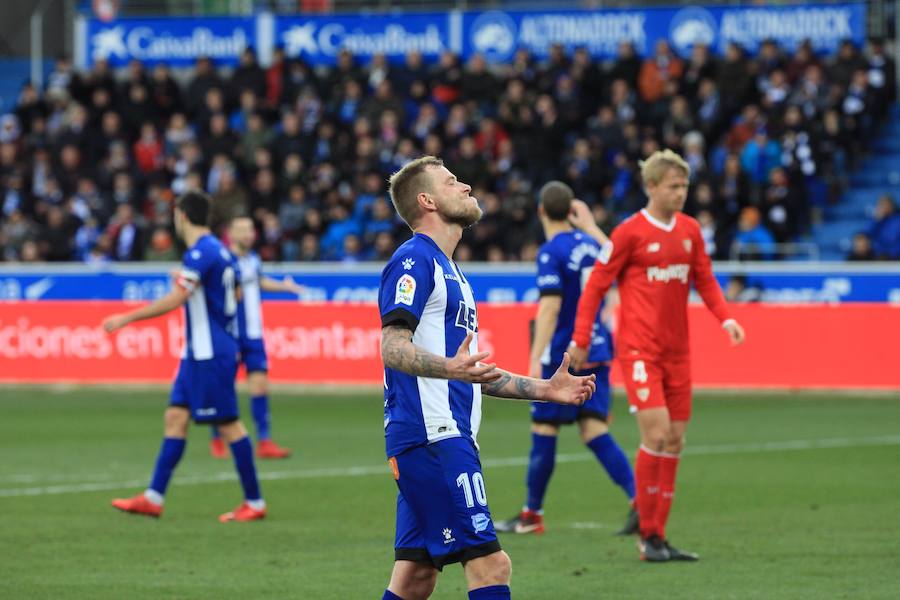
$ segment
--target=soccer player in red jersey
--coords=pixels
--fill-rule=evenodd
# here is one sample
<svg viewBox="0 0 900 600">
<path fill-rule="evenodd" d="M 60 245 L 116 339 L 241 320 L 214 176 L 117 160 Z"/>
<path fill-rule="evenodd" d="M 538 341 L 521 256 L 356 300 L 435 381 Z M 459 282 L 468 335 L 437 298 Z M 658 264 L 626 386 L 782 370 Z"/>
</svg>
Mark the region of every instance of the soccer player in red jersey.
<svg viewBox="0 0 900 600">
<path fill-rule="evenodd" d="M 687 197 L 690 166 L 672 150 L 657 151 L 641 164 L 641 174 L 649 201 L 646 207 L 619 225 L 603 249 L 580 297 L 570 353 L 575 370 L 584 362 L 599 304 L 613 282 L 617 280 L 622 310 L 617 335 L 617 354 L 632 411 L 636 412 L 641 441 L 635 464 L 637 509 L 639 514 L 641 559 L 649 561 L 698 560 L 698 555 L 671 547 L 664 532 L 674 496 L 674 485 L 687 424 L 691 415 L 691 384 L 687 308 L 691 282 L 712 314 L 719 320 L 734 346 L 743 342 L 746 334 L 731 314 L 712 270 L 697 221 L 681 212 Z"/>
</svg>

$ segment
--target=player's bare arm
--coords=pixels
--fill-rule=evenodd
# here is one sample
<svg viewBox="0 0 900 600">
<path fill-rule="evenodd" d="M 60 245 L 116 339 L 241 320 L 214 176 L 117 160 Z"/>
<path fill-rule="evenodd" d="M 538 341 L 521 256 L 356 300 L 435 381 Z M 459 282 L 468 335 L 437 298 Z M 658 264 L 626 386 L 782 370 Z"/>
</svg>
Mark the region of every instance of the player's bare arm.
<svg viewBox="0 0 900 600">
<path fill-rule="evenodd" d="M 489 352 L 481 352 L 474 355 L 469 354 L 468 348 L 473 336 L 470 332 L 463 341 L 455 356 L 449 358 L 436 355 L 423 349 L 412 342 L 413 332 L 406 327 L 390 325 L 382 329 L 382 360 L 386 367 L 398 370 L 415 376 L 465 381 L 471 383 L 487 383 L 500 377 L 500 373 L 493 363 L 484 364 L 480 363 L 489 356 Z"/>
<path fill-rule="evenodd" d="M 529 377 L 541 378 L 541 357 L 551 340 L 562 303 L 562 295 L 545 295 L 540 298 L 535 324 L 535 330 L 530 359 Z"/>
<path fill-rule="evenodd" d="M 588 205 L 583 200 L 572 199 L 569 220 L 571 225 L 588 235 L 602 245 L 610 240 L 603 231 L 598 226 Z"/>
<path fill-rule="evenodd" d="M 563 360 L 558 369 L 550 379 L 538 379 L 524 376 L 497 369 L 501 376 L 490 383 L 482 384 L 482 391 L 487 394 L 498 397 L 579 405 L 585 402 L 594 392 L 596 388 L 594 373 L 588 376 L 576 376 L 569 373 L 570 358 L 568 353 L 564 353 Z"/>
<path fill-rule="evenodd" d="M 191 294 L 181 286 L 176 285 L 168 294 L 150 304 L 129 312 L 110 315 L 102 323 L 103 327 L 109 334 L 135 321 L 150 319 L 163 315 L 183 305 Z"/>
<path fill-rule="evenodd" d="M 264 276 L 260 278 L 259 284 L 261 289 L 265 291 L 276 292 L 287 292 L 297 294 L 304 292 L 304 286 L 297 284 L 290 275 L 280 281 L 269 277 Z"/>
</svg>

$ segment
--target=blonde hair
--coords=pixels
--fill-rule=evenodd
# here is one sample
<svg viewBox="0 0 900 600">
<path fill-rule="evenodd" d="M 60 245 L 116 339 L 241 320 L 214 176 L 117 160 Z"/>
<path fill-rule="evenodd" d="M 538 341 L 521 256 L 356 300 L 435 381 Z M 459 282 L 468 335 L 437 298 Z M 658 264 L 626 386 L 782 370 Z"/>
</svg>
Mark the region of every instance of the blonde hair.
<svg viewBox="0 0 900 600">
<path fill-rule="evenodd" d="M 422 191 L 431 191 L 430 181 L 424 177 L 427 167 L 443 167 L 443 161 L 433 156 L 423 156 L 408 163 L 390 177 L 389 182 L 389 192 L 393 205 L 400 216 L 412 229 L 418 219 L 419 215 L 417 197 Z"/>
<path fill-rule="evenodd" d="M 641 175 L 644 185 L 655 185 L 659 183 L 670 169 L 674 168 L 683 172 L 685 176 L 690 176 L 691 169 L 688 163 L 680 156 L 670 149 L 654 151 L 646 160 L 638 162 L 641 170 Z"/>
</svg>

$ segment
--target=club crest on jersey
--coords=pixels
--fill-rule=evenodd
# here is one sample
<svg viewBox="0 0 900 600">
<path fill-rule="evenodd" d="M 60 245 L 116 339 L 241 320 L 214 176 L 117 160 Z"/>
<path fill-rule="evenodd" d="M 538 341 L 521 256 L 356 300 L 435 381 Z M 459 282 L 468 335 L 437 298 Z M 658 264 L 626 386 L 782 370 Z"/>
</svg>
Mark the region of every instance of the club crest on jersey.
<svg viewBox="0 0 900 600">
<path fill-rule="evenodd" d="M 650 393 L 650 388 L 638 388 L 636 391 L 636 395 L 641 402 L 645 402 L 648 400 Z"/>
<path fill-rule="evenodd" d="M 407 273 L 400 277 L 397 283 L 394 304 L 404 304 L 410 306 L 412 305 L 415 293 L 416 283 L 414 278 Z"/>
<path fill-rule="evenodd" d="M 648 253 L 654 253 L 659 252 L 660 248 L 660 243 L 658 242 L 653 242 L 648 245 L 647 250 Z"/>
<path fill-rule="evenodd" d="M 683 245 L 686 252 L 691 252 L 692 248 L 692 241 L 689 239 L 684 239 L 683 241 Z"/>
<path fill-rule="evenodd" d="M 607 241 L 602 247 L 599 254 L 598 259 L 602 264 L 607 264 L 609 261 L 613 252 L 613 244 L 611 241 Z"/>
</svg>

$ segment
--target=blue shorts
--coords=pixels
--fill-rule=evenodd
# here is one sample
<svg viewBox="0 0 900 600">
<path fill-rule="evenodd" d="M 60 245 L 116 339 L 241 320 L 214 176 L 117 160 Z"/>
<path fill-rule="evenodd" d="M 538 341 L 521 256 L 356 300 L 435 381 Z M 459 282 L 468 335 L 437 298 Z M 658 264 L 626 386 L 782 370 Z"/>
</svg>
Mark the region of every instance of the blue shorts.
<svg viewBox="0 0 900 600">
<path fill-rule="evenodd" d="M 170 405 L 189 409 L 195 423 L 226 423 L 238 419 L 238 404 L 235 386 L 235 379 L 237 372 L 237 361 L 231 356 L 217 356 L 211 359 L 198 361 L 182 358 L 170 396 Z"/>
<path fill-rule="evenodd" d="M 596 374 L 596 391 L 582 406 L 571 406 L 542 402 L 531 402 L 531 417 L 533 423 L 542 423 L 554 425 L 570 424 L 582 418 L 591 417 L 606 421 L 609 414 L 611 398 L 611 391 L 609 381 L 609 366 L 601 366 L 578 373 L 582 375 Z M 551 377 L 559 365 L 548 366 L 544 365 L 542 375 L 545 379 Z"/>
<path fill-rule="evenodd" d="M 447 564 L 467 561 L 499 551 L 500 547 L 488 507 L 480 460 L 472 442 L 459 436 L 410 449 L 390 459 L 399 490 L 397 502 L 395 549 L 395 560 L 406 560 L 430 564 L 440 570 Z"/>
<path fill-rule="evenodd" d="M 245 366 L 247 373 L 258 372 L 268 372 L 268 366 L 267 357 L 263 339 L 245 339 L 240 341 L 240 360 Z"/>
</svg>

